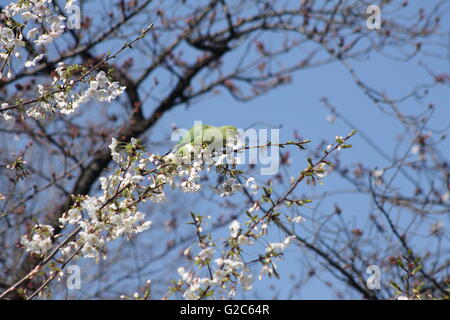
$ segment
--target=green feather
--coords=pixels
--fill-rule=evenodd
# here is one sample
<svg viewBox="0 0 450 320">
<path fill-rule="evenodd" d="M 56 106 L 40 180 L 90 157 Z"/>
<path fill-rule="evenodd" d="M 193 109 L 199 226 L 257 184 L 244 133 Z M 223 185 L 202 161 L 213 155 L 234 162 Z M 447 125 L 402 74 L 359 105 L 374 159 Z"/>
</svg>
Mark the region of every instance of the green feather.
<svg viewBox="0 0 450 320">
<path fill-rule="evenodd" d="M 214 149 L 218 149 L 225 146 L 226 142 L 229 138 L 234 137 L 238 132 L 236 127 L 228 125 L 219 127 L 206 125 L 195 125 L 187 131 L 185 135 L 181 137 L 179 141 L 173 150 L 178 156 L 182 156 L 186 154 L 188 144 L 191 144 L 195 146 L 205 146 L 213 144 L 211 147 Z"/>
</svg>

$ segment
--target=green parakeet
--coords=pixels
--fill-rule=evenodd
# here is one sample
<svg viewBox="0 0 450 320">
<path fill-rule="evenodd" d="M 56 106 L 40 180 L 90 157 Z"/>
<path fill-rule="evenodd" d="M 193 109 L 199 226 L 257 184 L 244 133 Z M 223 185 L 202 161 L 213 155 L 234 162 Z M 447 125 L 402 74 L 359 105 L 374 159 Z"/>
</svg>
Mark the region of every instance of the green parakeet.
<svg viewBox="0 0 450 320">
<path fill-rule="evenodd" d="M 219 127 L 207 125 L 203 124 L 204 125 L 197 124 L 188 130 L 185 135 L 182 136 L 176 146 L 171 150 L 179 156 L 185 156 L 188 152 L 188 145 L 191 144 L 195 146 L 202 146 L 204 147 L 209 146 L 213 150 L 217 151 L 218 150 L 226 145 L 227 140 L 234 138 L 238 133 L 238 131 L 236 127 L 228 125 Z"/>
</svg>

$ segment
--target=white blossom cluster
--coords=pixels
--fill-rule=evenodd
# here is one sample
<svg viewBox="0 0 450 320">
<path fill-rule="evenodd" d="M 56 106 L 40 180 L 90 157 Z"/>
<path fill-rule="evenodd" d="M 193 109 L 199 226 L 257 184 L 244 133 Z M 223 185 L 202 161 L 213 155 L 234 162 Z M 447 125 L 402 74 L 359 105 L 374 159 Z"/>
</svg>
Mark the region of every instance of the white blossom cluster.
<svg viewBox="0 0 450 320">
<path fill-rule="evenodd" d="M 25 247 L 26 251 L 32 252 L 36 254 L 44 254 L 52 248 L 52 239 L 54 228 L 48 225 L 36 225 L 33 230 L 32 236 L 25 236 L 27 235 L 22 236 L 20 243 Z"/>
<path fill-rule="evenodd" d="M 121 155 L 120 161 L 121 168 L 108 177 L 101 177 L 100 182 L 103 194 L 97 197 L 91 196 L 86 196 L 81 199 L 58 220 L 63 228 L 73 224 L 80 228 L 79 239 L 70 242 L 65 246 L 61 248 L 61 252 L 66 255 L 80 248 L 81 256 L 98 258 L 106 243 L 123 236 L 128 237 L 148 229 L 151 225 L 152 221 L 145 221 L 145 214 L 137 210 L 137 205 L 141 200 L 141 195 L 136 190 L 144 178 L 139 172 L 141 170 L 138 164 L 142 153 L 138 152 L 137 140 L 133 139 L 129 145 L 130 155 Z M 35 229 L 30 241 L 28 236 L 23 236 L 22 243 L 27 251 L 43 255 L 51 249 L 52 245 L 49 237 L 42 237 L 39 227 Z M 113 143 L 111 148 L 113 153 L 117 152 Z M 45 226 L 48 230 L 51 226 Z"/>
<path fill-rule="evenodd" d="M 118 97 L 125 90 L 125 86 L 120 86 L 118 82 L 111 82 L 104 71 L 99 71 L 96 76 L 89 81 L 89 86 L 85 91 L 75 92 L 71 90 L 75 85 L 74 81 L 66 74 L 67 66 L 61 61 L 55 71 L 57 75 L 53 79 L 52 85 L 48 87 L 38 84 L 38 95 L 42 98 L 27 109 L 26 114 L 31 117 L 38 119 L 44 119 L 46 114 L 57 111 L 63 114 L 69 114 L 78 109 L 80 105 L 94 99 L 103 102 L 110 102 Z M 64 90 L 54 90 L 55 87 L 62 88 L 67 88 Z"/>
<path fill-rule="evenodd" d="M 110 102 L 118 97 L 126 89 L 117 82 L 110 81 L 105 72 L 101 71 L 87 80 L 82 76 L 74 79 L 74 74 L 81 72 L 90 75 L 92 70 L 88 72 L 78 65 L 71 66 L 60 62 L 55 70 L 55 75 L 51 84 L 46 85 L 42 84 L 37 84 L 37 97 L 28 102 L 24 101 L 11 105 L 5 102 L 0 105 L 0 109 L 12 109 L 26 102 L 26 115 L 38 119 L 43 119 L 46 114 L 57 112 L 64 114 L 69 114 L 77 110 L 80 105 L 94 99 L 103 102 Z M 10 66 L 12 58 L 21 58 L 21 52 L 27 41 L 40 46 L 46 46 L 62 35 L 65 29 L 64 17 L 56 13 L 48 7 L 52 1 L 48 0 L 31 0 L 25 1 L 21 0 L 9 4 L 1 11 L 5 18 L 5 24 L 0 26 L 0 66 L 1 64 L 0 77 L 6 72 L 6 78 L 9 79 L 13 77 Z M 34 57 L 29 57 L 28 61 L 24 62 L 24 68 L 34 68 L 39 62 L 45 58 L 45 54 L 39 54 Z M 0 119 L 13 120 L 10 110 L 0 111 Z M 74 0 L 66 1 L 66 8 L 73 6 Z M 83 87 L 81 83 L 88 83 L 87 89 Z"/>
<path fill-rule="evenodd" d="M 185 299 L 194 300 L 204 298 L 208 292 L 215 292 L 215 297 L 220 296 L 227 298 L 233 297 L 236 293 L 238 285 L 245 291 L 251 290 L 254 279 L 253 275 L 240 255 L 235 251 L 231 250 L 225 253 L 221 256 L 215 259 L 216 248 L 203 243 L 206 247 L 200 251 L 194 259 L 196 264 L 202 268 L 207 267 L 209 270 L 209 276 L 203 277 L 199 276 L 198 272 L 188 271 L 183 267 L 178 268 L 177 272 L 180 277 L 179 286 Z M 239 221 L 235 220 L 230 224 L 230 239 L 237 239 L 239 234 L 240 226 Z M 249 240 L 248 244 L 252 243 Z"/>
<path fill-rule="evenodd" d="M 198 277 L 195 272 L 189 272 L 183 267 L 179 267 L 177 271 L 184 286 L 183 297 L 189 300 L 196 300 L 202 298 L 202 295 L 205 291 L 212 290 L 216 291 L 216 296 L 221 294 L 229 298 L 230 297 L 235 296 L 238 285 L 245 291 L 251 290 L 254 281 L 253 276 L 242 260 L 239 256 L 235 256 L 225 259 L 221 258 L 214 259 L 214 264 L 210 265 L 213 270 L 212 277 Z M 213 249 L 208 248 L 201 251 L 198 256 L 199 259 L 204 258 L 202 255 L 207 249 L 211 255 L 215 252 Z"/>
<path fill-rule="evenodd" d="M 2 14 L 4 14 L 6 23 L 0 27 L 0 45 L 2 50 L 0 53 L 0 59 L 7 60 L 13 56 L 17 58 L 21 57 L 20 49 L 24 47 L 27 40 L 39 46 L 44 46 L 49 44 L 62 35 L 65 29 L 65 17 L 56 13 L 48 7 L 51 5 L 52 0 L 19 0 L 9 4 L 2 10 Z M 26 67 L 34 66 L 36 62 L 36 58 L 26 63 Z M 74 0 L 66 1 L 66 9 L 74 4 Z M 42 59 L 42 55 L 38 55 L 38 60 Z M 8 79 L 13 75 L 8 74 Z"/>
<path fill-rule="evenodd" d="M 224 148 L 223 152 L 214 152 L 207 147 L 200 146 L 189 144 L 184 147 L 186 152 L 182 155 L 172 152 L 163 158 L 163 164 L 170 164 L 170 170 L 166 170 L 166 175 L 162 178 L 173 186 L 176 177 L 182 180 L 180 187 L 183 192 L 196 192 L 200 190 L 201 186 L 199 182 L 200 177 L 199 173 L 202 171 L 209 171 L 213 168 L 220 169 L 225 164 L 240 164 L 240 158 L 235 153 L 243 144 L 238 135 L 230 138 Z M 238 191 L 242 191 L 244 185 L 240 183 L 233 177 L 230 177 L 213 191 L 222 196 L 230 196 Z M 258 189 L 257 185 L 254 181 L 254 177 L 247 180 L 253 185 L 253 192 Z"/>
<path fill-rule="evenodd" d="M 180 278 L 177 284 L 178 291 L 180 291 L 185 299 L 192 300 L 207 298 L 211 296 L 215 298 L 231 298 L 235 296 L 239 287 L 246 292 L 252 289 L 255 277 L 250 268 L 249 263 L 244 261 L 242 257 L 242 245 L 253 245 L 254 243 L 243 231 L 239 222 L 235 220 L 229 225 L 230 235 L 226 242 L 228 250 L 223 251 L 221 257 L 215 258 L 216 250 L 213 245 L 209 246 L 203 242 L 202 245 L 204 247 L 196 256 L 194 260 L 199 267 L 197 273 L 193 270 L 188 271 L 185 267 L 179 267 L 177 271 Z M 291 244 L 295 237 L 290 236 L 280 243 L 269 243 L 266 248 L 266 253 L 260 256 L 259 261 L 262 265 L 258 279 L 261 280 L 263 275 L 273 276 L 276 272 L 276 266 L 274 259 L 281 256 L 283 251 Z M 252 234 L 252 238 L 257 238 L 263 235 L 263 230 Z M 206 267 L 208 276 L 202 276 L 200 271 Z M 186 250 L 185 254 L 190 254 L 190 250 Z M 253 227 L 254 232 L 259 228 Z"/>
</svg>

